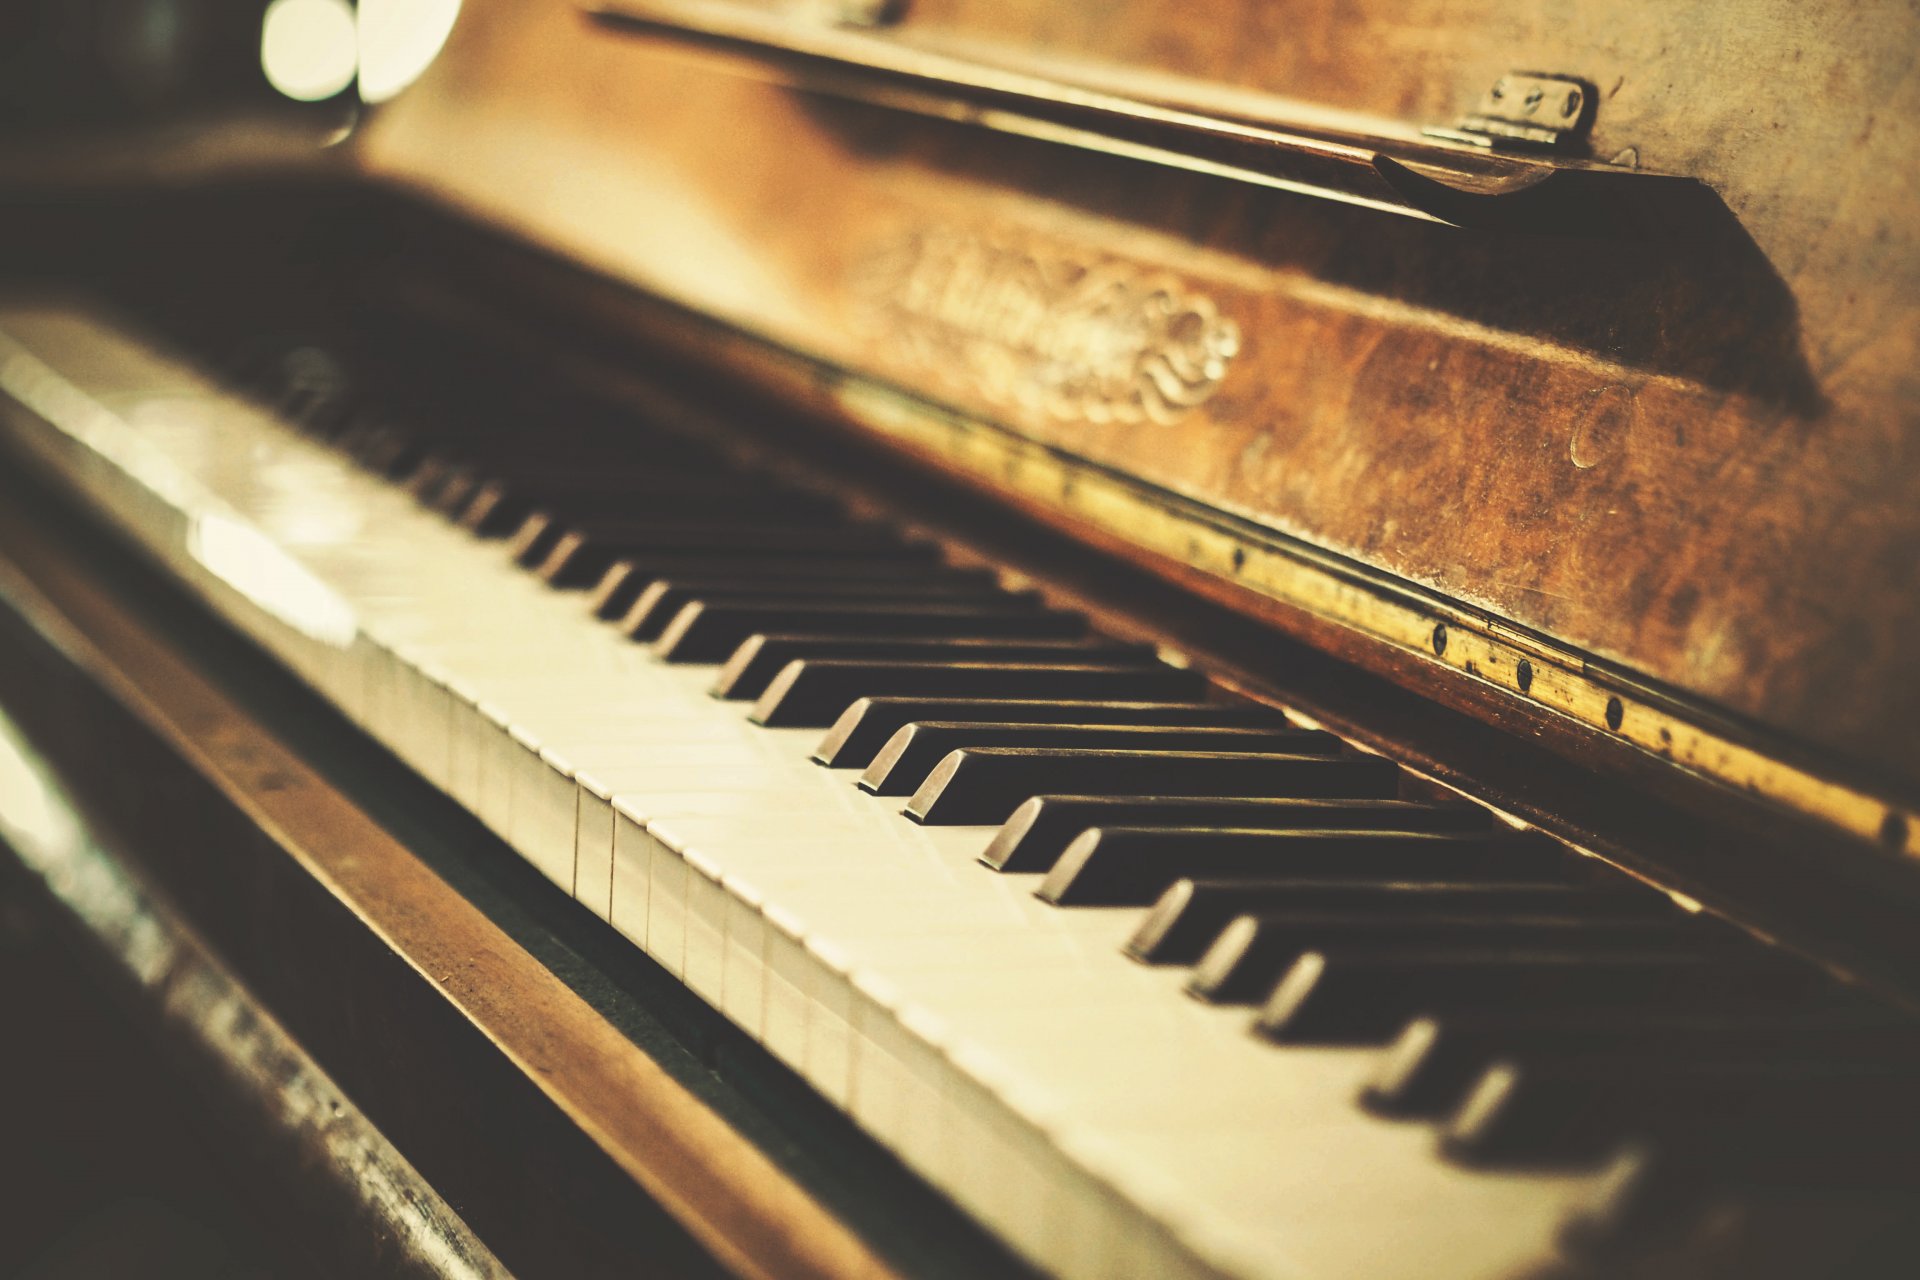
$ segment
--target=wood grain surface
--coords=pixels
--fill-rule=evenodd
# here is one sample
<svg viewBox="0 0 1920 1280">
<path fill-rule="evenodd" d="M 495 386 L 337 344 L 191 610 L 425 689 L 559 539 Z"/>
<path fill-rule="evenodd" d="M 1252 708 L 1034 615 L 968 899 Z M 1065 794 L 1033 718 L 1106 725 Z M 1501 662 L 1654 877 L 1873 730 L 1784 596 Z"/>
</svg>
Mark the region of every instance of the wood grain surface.
<svg viewBox="0 0 1920 1280">
<path fill-rule="evenodd" d="M 1442 228 L 791 93 L 590 25 L 567 3 L 470 0 L 442 58 L 414 89 L 378 112 L 360 144 L 367 168 L 608 273 L 815 356 L 858 369 L 1446 594 L 1903 780 L 1920 779 L 1919 690 L 1906 641 L 1920 615 L 1920 505 L 1914 504 L 1920 287 L 1914 14 L 1898 4 L 1499 4 L 1380 0 L 1348 5 L 1015 4 L 1002 0 L 920 0 L 893 38 L 1038 65 L 1156 98 L 1258 117 L 1271 94 L 1409 124 L 1452 122 L 1508 68 L 1577 74 L 1600 90 L 1593 154 L 1703 179 L 1717 194 L 1643 240 L 1573 240 Z M 888 256 L 929 236 L 956 236 L 1047 269 L 1169 281 L 1237 326 L 1239 348 L 1213 396 L 1169 422 L 1105 421 L 1020 398 L 900 319 Z"/>
</svg>

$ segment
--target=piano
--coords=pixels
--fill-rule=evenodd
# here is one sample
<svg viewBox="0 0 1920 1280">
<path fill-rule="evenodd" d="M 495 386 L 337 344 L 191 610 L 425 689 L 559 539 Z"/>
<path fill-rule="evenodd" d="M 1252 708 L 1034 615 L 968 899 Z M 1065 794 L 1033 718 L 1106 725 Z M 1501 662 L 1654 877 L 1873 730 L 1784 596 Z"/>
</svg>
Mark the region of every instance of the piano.
<svg viewBox="0 0 1920 1280">
<path fill-rule="evenodd" d="M 1915 17 L 1897 5 L 1573 4 L 910 0 L 277 0 L 240 43 L 261 83 L 161 125 L 9 138 L 0 155 L 0 834 L 9 869 L 207 1096 L 215 1134 L 332 1274 L 1194 1277 L 1271 1280 L 1909 1276 L 1920 1266 L 1920 692 L 1911 639 L 1920 627 L 1920 211 Z"/>
</svg>

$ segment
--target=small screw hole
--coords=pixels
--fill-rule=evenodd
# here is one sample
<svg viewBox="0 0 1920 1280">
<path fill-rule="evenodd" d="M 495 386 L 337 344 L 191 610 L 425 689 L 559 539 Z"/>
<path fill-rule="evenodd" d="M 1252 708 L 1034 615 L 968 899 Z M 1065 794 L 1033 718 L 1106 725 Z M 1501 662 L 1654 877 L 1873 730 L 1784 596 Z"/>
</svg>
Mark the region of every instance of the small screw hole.
<svg viewBox="0 0 1920 1280">
<path fill-rule="evenodd" d="M 1516 669 L 1516 677 L 1519 689 L 1524 693 L 1529 692 L 1533 681 L 1533 670 L 1529 661 L 1522 658 L 1518 663 Z"/>
<path fill-rule="evenodd" d="M 1235 547 L 1232 552 L 1231 557 L 1232 568 L 1236 573 L 1243 570 L 1246 562 L 1246 553 L 1244 548 Z"/>
<path fill-rule="evenodd" d="M 1618 731 L 1622 724 L 1624 716 L 1624 707 L 1619 697 L 1610 697 L 1605 710 L 1606 723 L 1610 730 Z"/>
<path fill-rule="evenodd" d="M 1431 640 L 1432 648 L 1436 655 L 1444 655 L 1446 651 L 1448 640 L 1447 630 L 1444 624 L 1436 624 L 1433 630 Z"/>
</svg>

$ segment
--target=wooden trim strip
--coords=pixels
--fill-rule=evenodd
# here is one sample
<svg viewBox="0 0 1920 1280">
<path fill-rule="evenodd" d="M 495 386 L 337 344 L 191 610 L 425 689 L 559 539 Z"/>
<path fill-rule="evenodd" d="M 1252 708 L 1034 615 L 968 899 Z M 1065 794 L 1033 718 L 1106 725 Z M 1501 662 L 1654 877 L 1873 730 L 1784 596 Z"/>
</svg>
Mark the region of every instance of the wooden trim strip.
<svg viewBox="0 0 1920 1280">
<path fill-rule="evenodd" d="M 18 725 L 0 707 L 0 845 L 69 913 L 118 974 L 139 991 L 162 1026 L 186 1043 L 195 1069 L 217 1079 L 223 1104 L 266 1135 L 274 1159 L 299 1168 L 301 1198 L 311 1202 L 320 1183 L 329 1208 L 345 1206 L 344 1225 L 362 1239 L 343 1246 L 359 1265 L 377 1266 L 379 1274 L 434 1280 L 511 1280 L 511 1275 L 449 1205 L 207 946 L 177 910 L 161 898 L 138 869 L 102 844 L 85 815 Z"/>
</svg>

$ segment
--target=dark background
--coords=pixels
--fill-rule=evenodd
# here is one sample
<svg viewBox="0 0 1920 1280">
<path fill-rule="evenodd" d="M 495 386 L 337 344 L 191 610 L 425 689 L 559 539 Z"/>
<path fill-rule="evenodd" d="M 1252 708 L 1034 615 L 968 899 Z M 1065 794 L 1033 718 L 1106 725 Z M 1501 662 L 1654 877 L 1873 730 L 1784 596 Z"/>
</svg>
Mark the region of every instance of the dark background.
<svg viewBox="0 0 1920 1280">
<path fill-rule="evenodd" d="M 14 876 L 0 874 L 0 1278 L 17 1280 L 314 1280 L 318 1273 L 274 1236 L 249 1192 L 219 1163 L 211 1126 L 198 1101 L 101 975 L 89 971 L 46 904 Z"/>
</svg>

